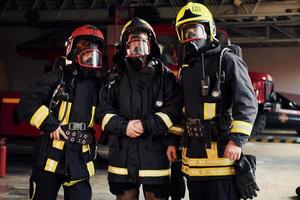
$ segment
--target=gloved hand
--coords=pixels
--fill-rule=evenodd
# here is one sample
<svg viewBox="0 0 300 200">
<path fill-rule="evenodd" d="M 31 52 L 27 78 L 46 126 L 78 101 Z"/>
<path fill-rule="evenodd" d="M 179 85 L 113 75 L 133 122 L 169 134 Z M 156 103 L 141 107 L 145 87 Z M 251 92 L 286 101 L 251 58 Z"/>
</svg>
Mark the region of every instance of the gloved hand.
<svg viewBox="0 0 300 200">
<path fill-rule="evenodd" d="M 252 199 L 257 196 L 257 195 L 256 191 L 260 190 L 256 183 L 255 176 L 255 172 L 256 166 L 255 156 L 247 155 L 248 156 L 242 155 L 239 161 L 236 162 L 235 167 L 236 173 L 235 180 L 240 194 L 240 198 L 245 199 Z"/>
</svg>

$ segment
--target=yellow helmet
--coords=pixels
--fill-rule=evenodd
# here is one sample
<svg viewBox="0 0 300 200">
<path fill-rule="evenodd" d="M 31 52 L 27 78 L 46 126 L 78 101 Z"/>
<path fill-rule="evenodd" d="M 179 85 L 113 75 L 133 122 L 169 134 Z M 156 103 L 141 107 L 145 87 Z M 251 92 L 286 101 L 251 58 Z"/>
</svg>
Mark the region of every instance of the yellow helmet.
<svg viewBox="0 0 300 200">
<path fill-rule="evenodd" d="M 202 4 L 198 3 L 190 2 L 181 8 L 177 15 L 176 20 L 176 29 L 177 35 L 180 41 L 181 41 L 180 34 L 179 35 L 180 30 L 179 30 L 182 25 L 191 22 L 205 22 L 209 24 L 210 34 L 209 32 L 210 40 L 212 41 L 216 39 L 216 27 L 211 13 L 208 9 L 207 7 Z"/>
</svg>

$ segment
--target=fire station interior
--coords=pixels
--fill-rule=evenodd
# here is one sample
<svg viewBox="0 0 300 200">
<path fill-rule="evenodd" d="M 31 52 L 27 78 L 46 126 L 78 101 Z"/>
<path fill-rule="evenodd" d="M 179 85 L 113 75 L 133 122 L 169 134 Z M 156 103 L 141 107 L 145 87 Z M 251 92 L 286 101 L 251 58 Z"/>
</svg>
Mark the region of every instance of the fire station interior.
<svg viewBox="0 0 300 200">
<path fill-rule="evenodd" d="M 29 199 L 29 179 L 31 171 L 31 157 L 34 143 L 39 134 L 37 130 L 19 119 L 16 110 L 21 94 L 44 74 L 52 70 L 55 59 L 65 53 L 65 42 L 74 29 L 85 24 L 92 24 L 103 31 L 105 39 L 104 64 L 108 69 L 114 66 L 112 59 L 115 52 L 115 44 L 119 39 L 122 28 L 128 20 L 135 16 L 147 21 L 154 27 L 162 53 L 162 60 L 177 76 L 179 67 L 177 58 L 180 47 L 175 30 L 175 19 L 178 12 L 189 1 L 185 0 L 33 0 L 0 0 L 0 158 L 0 199 L 15 200 Z M 239 45 L 242 50 L 242 57 L 247 65 L 252 84 L 258 103 L 258 112 L 249 142 L 243 147 L 244 154 L 250 154 L 255 155 L 257 160 L 256 173 L 256 179 L 260 189 L 255 199 L 266 200 L 279 200 L 298 199 L 296 189 L 300 184 L 300 89 L 299 85 L 300 69 L 300 0 L 200 0 L 195 2 L 202 3 L 208 7 L 212 14 L 216 23 L 218 39 L 222 45 Z M 96 161 L 96 175 L 91 178 L 93 193 L 92 199 L 110 200 L 115 198 L 109 191 L 107 180 L 107 168 L 108 146 L 99 143 L 98 148 L 98 157 Z M 58 199 L 63 199 L 63 193 L 62 188 L 59 192 Z M 187 188 L 183 199 L 189 199 Z"/>
</svg>

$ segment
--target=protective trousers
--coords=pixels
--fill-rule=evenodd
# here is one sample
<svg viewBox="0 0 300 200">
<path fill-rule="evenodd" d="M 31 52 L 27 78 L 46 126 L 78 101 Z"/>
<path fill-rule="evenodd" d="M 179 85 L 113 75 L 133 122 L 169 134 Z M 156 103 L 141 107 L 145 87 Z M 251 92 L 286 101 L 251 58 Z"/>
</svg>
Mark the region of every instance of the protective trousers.
<svg viewBox="0 0 300 200">
<path fill-rule="evenodd" d="M 60 187 L 64 182 L 64 176 L 42 170 L 40 170 L 39 173 L 34 172 L 30 178 L 30 199 L 33 200 L 56 200 Z M 91 200 L 91 194 L 92 196 L 91 187 L 89 181 L 90 180 L 84 180 L 70 186 L 63 186 L 64 192 L 64 200 Z"/>
<path fill-rule="evenodd" d="M 233 179 L 220 179 L 218 180 L 194 181 L 187 180 L 187 184 L 189 192 L 189 199 L 192 200 L 200 200 L 198 199 L 205 200 L 240 200 L 236 185 Z"/>
<path fill-rule="evenodd" d="M 139 184 L 133 184 L 127 183 L 129 184 L 121 183 L 113 183 L 109 182 L 110 187 L 110 191 L 114 194 L 116 195 L 116 200 L 138 200 L 139 198 Z M 168 185 L 143 185 L 143 191 L 145 199 L 146 200 L 167 200 L 168 196 Z"/>
</svg>

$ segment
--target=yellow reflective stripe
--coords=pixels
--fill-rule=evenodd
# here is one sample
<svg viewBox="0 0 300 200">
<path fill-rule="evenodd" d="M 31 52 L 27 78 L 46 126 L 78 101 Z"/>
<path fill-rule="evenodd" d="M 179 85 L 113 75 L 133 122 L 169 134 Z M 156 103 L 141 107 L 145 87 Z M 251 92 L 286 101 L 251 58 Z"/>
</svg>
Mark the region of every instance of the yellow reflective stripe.
<svg viewBox="0 0 300 200">
<path fill-rule="evenodd" d="M 40 126 L 49 114 L 49 110 L 46 106 L 42 105 L 33 115 L 30 121 L 30 123 L 33 127 L 34 126 L 39 129 Z"/>
<path fill-rule="evenodd" d="M 183 135 L 184 131 L 184 129 L 180 127 L 176 126 L 171 126 L 173 127 L 169 128 L 168 132 L 178 135 L 181 135 L 179 136 Z"/>
<path fill-rule="evenodd" d="M 89 151 L 90 147 L 89 148 L 89 144 L 85 144 L 83 145 L 82 146 L 82 152 L 84 153 L 88 151 Z"/>
<path fill-rule="evenodd" d="M 127 168 L 123 168 L 115 167 L 109 165 L 108 168 L 108 172 L 113 174 L 124 175 L 128 175 L 128 171 Z"/>
<path fill-rule="evenodd" d="M 58 162 L 49 158 L 48 158 L 46 162 L 46 164 L 44 170 L 46 171 L 53 172 L 53 174 L 56 170 L 58 163 Z"/>
<path fill-rule="evenodd" d="M 64 182 L 63 185 L 68 187 L 74 185 L 79 182 L 85 179 L 79 179 L 81 180 L 76 180 L 68 182 Z"/>
<path fill-rule="evenodd" d="M 62 120 L 63 116 L 64 118 L 61 124 L 62 125 L 67 125 L 69 123 L 69 119 L 72 103 L 70 102 L 68 102 L 68 106 L 67 107 L 67 103 L 66 101 L 62 101 L 59 112 L 58 119 L 61 120 Z"/>
<path fill-rule="evenodd" d="M 30 200 L 33 200 L 35 196 L 36 190 L 36 183 L 35 182 L 31 182 L 33 183 L 33 192 L 31 197 Z"/>
<path fill-rule="evenodd" d="M 232 123 L 231 133 L 242 133 L 250 136 L 251 134 L 252 129 L 253 125 L 252 124 L 247 122 L 234 120 Z"/>
<path fill-rule="evenodd" d="M 235 174 L 235 170 L 234 167 L 221 167 L 203 168 L 189 168 L 189 166 L 182 165 L 182 172 L 190 176 L 220 176 L 233 175 Z"/>
<path fill-rule="evenodd" d="M 18 104 L 20 100 L 20 98 L 3 98 L 2 101 L 2 103 L 14 104 Z"/>
<path fill-rule="evenodd" d="M 57 149 L 63 150 L 63 149 L 65 142 L 61 140 L 61 141 L 56 140 L 54 139 L 52 143 L 52 147 L 56 148 Z"/>
<path fill-rule="evenodd" d="M 207 158 L 190 158 L 186 156 L 186 152 L 187 148 L 183 147 L 185 148 L 182 148 L 182 162 L 186 165 L 193 167 L 197 166 L 200 167 L 218 166 L 230 166 L 234 165 L 235 162 L 230 160 L 226 158 L 217 158 L 219 157 L 209 159 Z"/>
<path fill-rule="evenodd" d="M 180 67 L 183 68 L 189 67 L 189 65 L 188 64 L 184 64 Z"/>
<path fill-rule="evenodd" d="M 218 157 L 218 153 L 217 144 L 216 142 L 212 142 L 211 145 L 211 149 L 206 149 L 207 157 L 209 159 L 217 159 Z"/>
<path fill-rule="evenodd" d="M 94 105 L 92 108 L 92 113 L 90 121 L 88 127 L 91 127 L 91 129 L 94 125 L 94 121 L 95 111 L 96 107 Z"/>
<path fill-rule="evenodd" d="M 89 173 L 90 177 L 94 175 L 95 174 L 95 170 L 93 161 L 91 161 L 86 164 L 87 165 L 87 169 Z"/>
<path fill-rule="evenodd" d="M 159 116 L 164 122 L 168 129 L 169 128 L 173 125 L 173 124 L 169 116 L 166 114 L 162 112 L 156 112 L 155 114 Z"/>
<path fill-rule="evenodd" d="M 169 176 L 170 174 L 170 169 L 160 169 L 158 170 L 139 170 L 139 177 L 156 177 Z M 128 169 L 126 168 L 114 167 L 109 165 L 108 168 L 108 172 L 113 174 L 124 175 L 128 175 Z"/>
<path fill-rule="evenodd" d="M 106 114 L 103 119 L 102 121 L 101 128 L 103 130 L 104 130 L 106 125 L 110 120 L 112 117 L 116 115 L 117 114 Z"/>
<path fill-rule="evenodd" d="M 208 120 L 214 118 L 216 114 L 216 103 L 204 103 L 204 120 Z"/>
<path fill-rule="evenodd" d="M 139 170 L 139 177 L 156 177 L 169 176 L 170 174 L 170 169 L 161 169 L 159 170 Z"/>
</svg>

